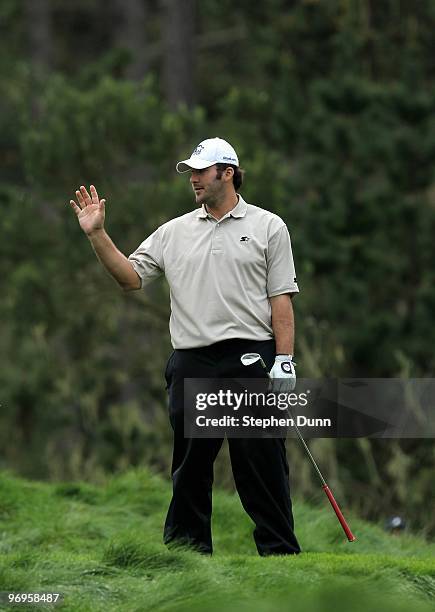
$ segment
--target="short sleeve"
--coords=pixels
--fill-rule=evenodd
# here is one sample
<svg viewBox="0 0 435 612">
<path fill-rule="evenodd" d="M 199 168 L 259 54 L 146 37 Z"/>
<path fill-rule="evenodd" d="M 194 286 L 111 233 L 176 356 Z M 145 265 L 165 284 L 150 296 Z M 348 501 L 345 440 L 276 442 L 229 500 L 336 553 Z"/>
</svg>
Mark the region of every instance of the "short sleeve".
<svg viewBox="0 0 435 612">
<path fill-rule="evenodd" d="M 300 292 L 297 284 L 290 237 L 287 227 L 283 224 L 272 236 L 269 240 L 267 256 L 267 294 L 269 298 L 282 294 L 288 293 L 292 294 Z"/>
<path fill-rule="evenodd" d="M 142 242 L 139 246 L 128 258 L 141 280 L 141 288 L 156 278 L 158 278 L 164 271 L 160 228 Z"/>
</svg>

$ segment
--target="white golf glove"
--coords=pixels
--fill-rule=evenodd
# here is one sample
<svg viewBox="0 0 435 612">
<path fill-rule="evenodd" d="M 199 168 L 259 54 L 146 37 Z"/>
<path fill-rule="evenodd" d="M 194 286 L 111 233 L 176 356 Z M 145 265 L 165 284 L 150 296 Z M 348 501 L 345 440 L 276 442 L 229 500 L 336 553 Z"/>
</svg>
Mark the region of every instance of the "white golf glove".
<svg viewBox="0 0 435 612">
<path fill-rule="evenodd" d="M 282 393 L 293 391 L 296 385 L 296 379 L 295 364 L 292 360 L 292 355 L 276 355 L 275 362 L 269 374 L 271 379 L 270 390 L 276 392 L 284 392 Z"/>
</svg>

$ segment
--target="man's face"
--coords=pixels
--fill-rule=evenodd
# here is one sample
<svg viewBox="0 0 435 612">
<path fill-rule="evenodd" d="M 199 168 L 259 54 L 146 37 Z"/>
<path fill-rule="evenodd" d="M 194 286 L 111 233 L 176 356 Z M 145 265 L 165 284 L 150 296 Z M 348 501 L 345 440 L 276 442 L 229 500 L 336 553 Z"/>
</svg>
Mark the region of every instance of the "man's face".
<svg viewBox="0 0 435 612">
<path fill-rule="evenodd" d="M 195 196 L 196 204 L 200 205 L 209 203 L 208 204 L 212 205 L 222 197 L 225 187 L 224 181 L 217 179 L 217 167 L 214 165 L 199 171 L 192 168 L 190 180 Z"/>
</svg>

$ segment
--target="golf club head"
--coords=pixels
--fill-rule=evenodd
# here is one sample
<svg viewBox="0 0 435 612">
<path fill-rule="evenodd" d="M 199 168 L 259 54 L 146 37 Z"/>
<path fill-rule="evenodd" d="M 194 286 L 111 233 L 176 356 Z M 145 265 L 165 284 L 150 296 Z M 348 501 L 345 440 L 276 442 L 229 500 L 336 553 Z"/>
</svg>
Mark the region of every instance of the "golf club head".
<svg viewBox="0 0 435 612">
<path fill-rule="evenodd" d="M 241 356 L 241 361 L 244 366 L 248 366 L 253 364 L 262 359 L 259 353 L 246 353 Z"/>
<path fill-rule="evenodd" d="M 261 366 L 266 370 L 266 366 L 260 354 L 258 353 L 246 353 L 241 356 L 241 361 L 244 366 L 248 366 L 253 364 L 257 362 L 260 362 Z"/>
</svg>

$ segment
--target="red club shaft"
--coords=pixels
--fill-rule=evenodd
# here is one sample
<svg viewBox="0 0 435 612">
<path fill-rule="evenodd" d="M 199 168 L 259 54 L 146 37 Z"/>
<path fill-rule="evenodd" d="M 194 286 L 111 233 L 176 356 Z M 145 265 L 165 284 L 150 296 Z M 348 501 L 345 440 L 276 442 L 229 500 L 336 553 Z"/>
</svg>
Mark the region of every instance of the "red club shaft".
<svg viewBox="0 0 435 612">
<path fill-rule="evenodd" d="M 349 541 L 351 542 L 356 540 L 356 538 L 353 534 L 342 513 L 334 497 L 332 492 L 326 483 L 322 487 L 325 492 L 330 502 L 341 525 Z"/>
</svg>

